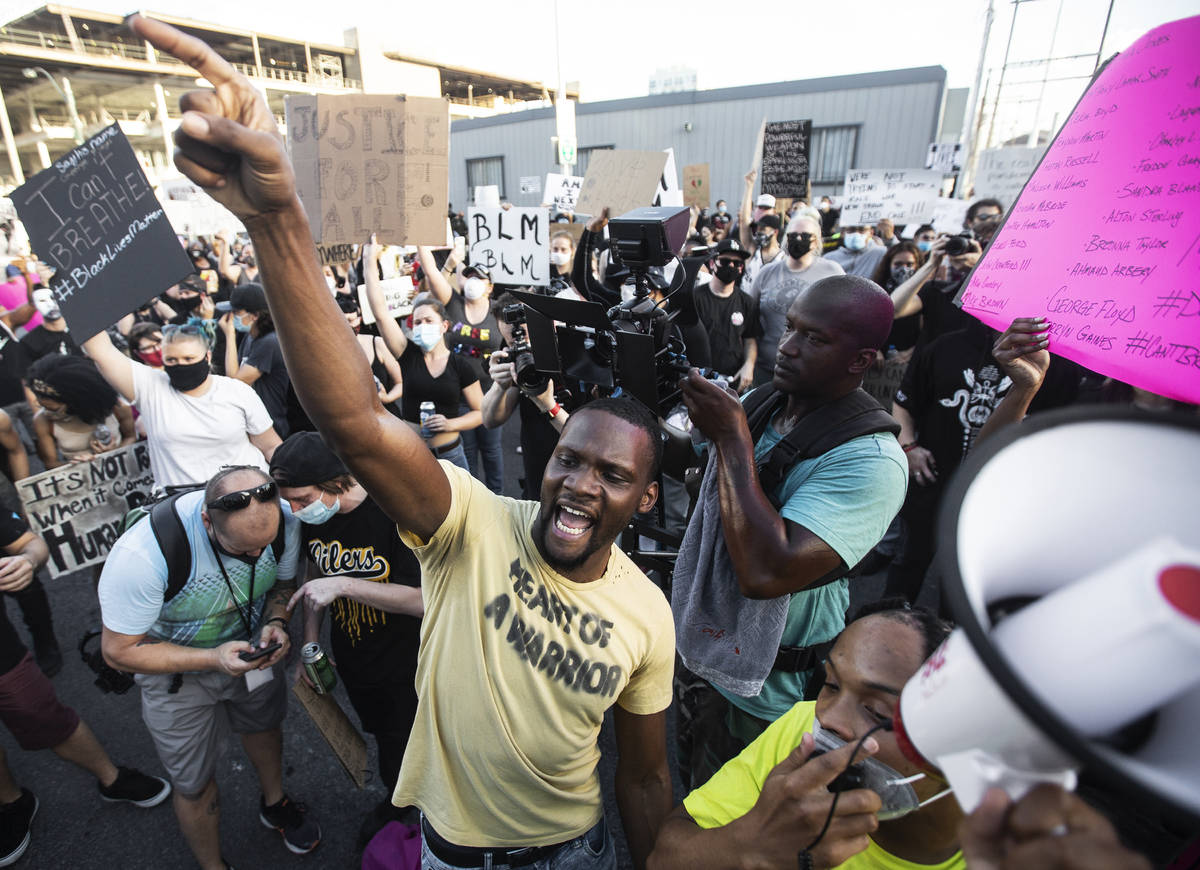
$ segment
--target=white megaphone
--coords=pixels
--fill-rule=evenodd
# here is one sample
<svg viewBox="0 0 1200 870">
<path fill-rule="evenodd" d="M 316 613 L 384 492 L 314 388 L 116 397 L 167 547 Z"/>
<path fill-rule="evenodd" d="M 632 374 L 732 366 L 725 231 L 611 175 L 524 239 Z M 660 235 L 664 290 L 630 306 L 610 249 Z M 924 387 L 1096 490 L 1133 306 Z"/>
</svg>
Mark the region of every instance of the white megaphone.
<svg viewBox="0 0 1200 870">
<path fill-rule="evenodd" d="M 989 787 L 1000 786 L 1016 799 L 1041 781 L 1072 788 L 1081 769 L 1116 789 L 1200 817 L 1200 418 L 1181 415 L 1149 415 L 1127 408 L 1086 407 L 1038 415 L 974 451 L 950 483 L 939 522 L 939 555 L 943 587 L 959 625 L 903 689 L 894 724 L 900 747 L 913 762 L 941 770 L 965 811 L 973 810 Z"/>
</svg>

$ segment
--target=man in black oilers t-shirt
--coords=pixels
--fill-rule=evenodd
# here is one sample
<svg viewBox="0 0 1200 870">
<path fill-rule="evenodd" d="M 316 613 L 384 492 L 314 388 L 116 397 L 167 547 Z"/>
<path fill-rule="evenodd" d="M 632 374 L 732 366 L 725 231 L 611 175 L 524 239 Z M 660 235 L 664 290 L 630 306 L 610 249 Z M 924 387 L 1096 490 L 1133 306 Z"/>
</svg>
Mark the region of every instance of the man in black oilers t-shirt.
<svg viewBox="0 0 1200 870">
<path fill-rule="evenodd" d="M 998 333 L 970 316 L 969 326 L 944 335 L 918 347 L 894 399 L 893 414 L 901 426 L 900 442 L 909 460 L 911 479 L 901 516 L 905 524 L 904 546 L 889 571 L 885 596 L 902 595 L 914 603 L 935 550 L 934 523 L 945 484 L 965 458 L 981 429 L 1012 385 L 991 352 Z M 1030 414 L 1067 405 L 1075 401 L 1084 369 L 1061 357 L 1053 356 L 1044 383 L 1028 409 Z"/>
<path fill-rule="evenodd" d="M 353 478 L 316 431 L 293 434 L 276 449 L 270 464 L 271 474 L 302 524 L 302 546 L 309 558 L 309 578 L 292 599 L 290 609 L 303 598 L 305 602 L 304 643 L 318 641 L 324 609 L 331 611 L 331 656 L 364 729 L 377 739 L 381 780 L 390 792 L 396 782 L 417 707 L 415 676 L 423 605 L 420 591 L 421 573 L 417 559 L 396 534 L 395 526 Z M 386 802 L 386 814 L 391 815 L 391 804 Z"/>
<path fill-rule="evenodd" d="M 741 276 L 749 254 L 735 239 L 724 239 L 711 249 L 711 259 L 708 264 L 713 275 L 707 283 L 697 281 L 693 293 L 693 303 L 700 323 L 708 331 L 711 367 L 732 380 L 734 388 L 740 391 L 750 386 L 757 357 L 757 340 L 761 335 L 757 301 L 741 289 Z"/>
</svg>

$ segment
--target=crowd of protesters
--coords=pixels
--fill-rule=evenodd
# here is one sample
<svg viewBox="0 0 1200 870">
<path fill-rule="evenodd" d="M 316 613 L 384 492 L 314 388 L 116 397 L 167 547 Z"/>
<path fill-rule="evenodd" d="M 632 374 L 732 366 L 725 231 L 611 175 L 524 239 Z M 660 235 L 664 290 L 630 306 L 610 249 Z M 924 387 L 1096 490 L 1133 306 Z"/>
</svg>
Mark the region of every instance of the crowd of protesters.
<svg viewBox="0 0 1200 870">
<path fill-rule="evenodd" d="M 891 221 L 844 225 L 832 198 L 779 206 L 748 171 L 738 208 L 695 209 L 678 261 L 646 278 L 651 303 L 674 314 L 669 328 L 695 369 L 681 378 L 676 409 L 599 395 L 575 373 L 519 379 L 513 326 L 502 313 L 514 290 L 629 307 L 640 304 L 631 274 L 608 244 L 608 210 L 551 239 L 549 288 L 508 287 L 451 248 L 396 248 L 374 238 L 334 265 L 284 253 L 313 247 L 275 131 L 253 127 L 248 139 L 193 115 L 176 140 L 191 175 L 220 197 L 231 185 L 250 233 L 181 238 L 195 272 L 95 336 L 72 336 L 35 256 L 12 259 L 0 328 L 0 436 L 7 465 L 0 501 L 0 590 L 17 599 L 31 633 L 32 654 L 0 613 L 0 716 L 25 750 L 46 748 L 96 774 L 102 796 L 150 808 L 169 795 L 193 856 L 204 869 L 228 867 L 213 769 L 231 730 L 238 733 L 261 783 L 260 819 L 297 855 L 319 847 L 321 795 L 294 802 L 283 783 L 281 728 L 299 647 L 324 637 L 359 724 L 377 742 L 379 779 L 391 795 L 361 824 L 360 847 L 390 822 L 420 827 L 422 867 L 615 868 L 616 852 L 597 773 L 599 728 L 610 714 L 618 752 L 614 793 L 635 867 L 872 867 L 1143 866 L 1105 818 L 1074 795 L 1046 787 L 1012 805 L 994 793 L 966 816 L 939 777 L 908 762 L 889 729 L 901 688 L 952 629 L 936 566 L 934 521 L 949 478 L 979 441 L 1031 414 L 1079 402 L 1126 401 L 1155 410 L 1179 405 L 1111 381 L 1047 352 L 1050 323 L 1025 311 L 1001 334 L 962 312 L 952 300 L 999 227 L 1004 205 L 979 190 L 956 234 Z M 117 767 L 49 681 L 62 663 L 39 573 L 48 556 L 10 485 L 34 471 L 90 460 L 144 438 L 162 499 L 120 537 L 98 577 L 105 660 L 137 677 L 145 722 L 168 780 Z M 186 59 L 228 96 L 227 117 L 253 120 L 260 97 L 204 45 L 160 23 L 135 19 L 141 37 Z M 875 792 L 854 788 L 834 800 L 826 785 L 864 754 L 914 782 L 919 808 L 882 822 Z M 0 754 L 0 867 L 30 848 L 36 796 L 15 782 Z M 634 518 L 653 515 L 675 520 L 674 571 L 645 572 L 617 544 Z M 883 574 L 884 593 L 848 620 L 853 584 Z M 397 276 L 413 282 L 402 316 L 392 316 L 382 283 Z M 717 627 L 756 624 L 737 649 L 714 641 Z M 812 758 L 815 731 L 847 745 Z M 252 147 L 257 170 L 243 178 L 235 167 Z M 520 467 L 518 487 L 505 487 L 505 464 Z"/>
</svg>

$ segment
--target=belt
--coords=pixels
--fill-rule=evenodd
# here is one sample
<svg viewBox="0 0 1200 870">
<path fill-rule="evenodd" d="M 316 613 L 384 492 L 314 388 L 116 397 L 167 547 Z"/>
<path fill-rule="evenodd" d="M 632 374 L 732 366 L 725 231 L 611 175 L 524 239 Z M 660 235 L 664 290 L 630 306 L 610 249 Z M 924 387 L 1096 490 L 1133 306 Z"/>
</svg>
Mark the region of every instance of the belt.
<svg viewBox="0 0 1200 870">
<path fill-rule="evenodd" d="M 444 863 L 459 867 L 486 867 L 485 858 L 490 856 L 492 864 L 506 864 L 512 867 L 520 867 L 527 866 L 548 858 L 571 841 L 565 841 L 552 845 L 513 849 L 466 847 L 451 843 L 440 836 L 422 815 L 421 826 L 425 844 L 433 855 Z"/>
<path fill-rule="evenodd" d="M 429 447 L 435 456 L 441 456 L 452 451 L 461 445 L 461 437 L 457 437 L 454 441 L 448 443 L 437 447 Z"/>
</svg>

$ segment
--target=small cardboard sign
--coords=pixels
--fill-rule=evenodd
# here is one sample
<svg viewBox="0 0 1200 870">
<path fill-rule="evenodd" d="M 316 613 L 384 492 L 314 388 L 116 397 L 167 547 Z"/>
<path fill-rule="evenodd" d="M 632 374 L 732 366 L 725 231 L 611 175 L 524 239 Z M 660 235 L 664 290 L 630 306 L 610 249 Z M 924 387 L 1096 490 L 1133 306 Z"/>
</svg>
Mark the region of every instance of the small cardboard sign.
<svg viewBox="0 0 1200 870">
<path fill-rule="evenodd" d="M 467 213 L 469 247 L 468 262 L 488 267 L 493 283 L 544 286 L 549 284 L 549 213 L 545 207 L 480 208 L 472 207 Z"/>
<path fill-rule="evenodd" d="M 102 564 L 121 532 L 125 515 L 131 509 L 145 504 L 155 486 L 146 442 L 139 442 L 119 449 L 106 452 L 88 462 L 64 465 L 17 481 L 16 486 L 33 532 L 41 536 L 49 548 L 50 556 L 47 566 L 52 577 L 56 578 L 88 566 Z M 120 439 L 119 433 L 113 432 L 111 437 Z"/>
<path fill-rule="evenodd" d="M 449 108 L 446 99 L 382 95 L 321 95 L 285 96 L 287 139 L 298 192 L 318 243 L 325 246 L 364 241 L 372 232 L 404 244 L 444 244 L 448 199 Z"/>
<path fill-rule="evenodd" d="M 51 287 L 67 322 L 78 340 L 90 338 L 158 293 L 195 271 L 124 134 L 116 122 L 72 150 L 10 194 L 30 238 L 32 249 L 56 271 Z"/>
<path fill-rule="evenodd" d="M 551 205 L 560 213 L 572 213 L 576 211 L 578 198 L 584 181 L 583 177 L 577 176 L 567 176 L 556 173 L 548 173 L 546 177 L 544 204 Z"/>
<path fill-rule="evenodd" d="M 301 679 L 293 685 L 292 690 L 356 787 L 360 789 L 365 787 L 371 775 L 368 759 L 366 742 L 333 695 L 318 693 Z"/>
<path fill-rule="evenodd" d="M 709 163 L 686 165 L 682 171 L 682 181 L 684 205 L 704 209 L 708 207 L 710 202 L 709 185 Z"/>
<path fill-rule="evenodd" d="M 411 276 L 398 276 L 382 279 L 381 284 L 390 317 L 394 319 L 408 316 L 412 310 L 411 300 L 414 296 L 414 285 Z M 363 323 L 369 325 L 377 322 L 374 312 L 368 302 L 366 285 L 358 285 L 358 298 Z"/>
<path fill-rule="evenodd" d="M 662 151 L 605 150 L 592 151 L 575 211 L 588 215 L 599 215 L 604 207 L 610 208 L 610 216 L 616 217 L 636 208 L 649 206 L 653 201 L 669 155 Z"/>
</svg>

